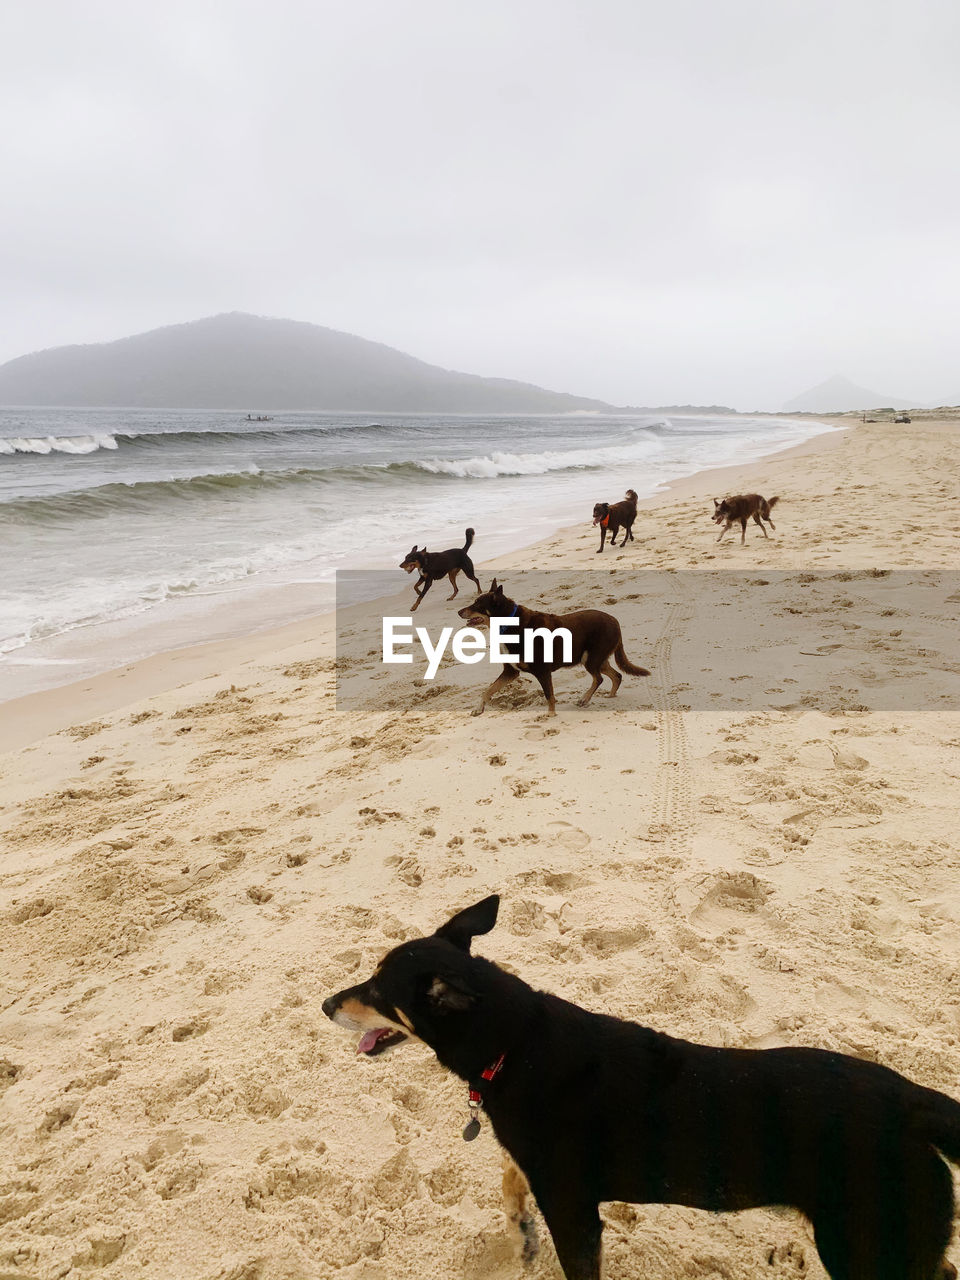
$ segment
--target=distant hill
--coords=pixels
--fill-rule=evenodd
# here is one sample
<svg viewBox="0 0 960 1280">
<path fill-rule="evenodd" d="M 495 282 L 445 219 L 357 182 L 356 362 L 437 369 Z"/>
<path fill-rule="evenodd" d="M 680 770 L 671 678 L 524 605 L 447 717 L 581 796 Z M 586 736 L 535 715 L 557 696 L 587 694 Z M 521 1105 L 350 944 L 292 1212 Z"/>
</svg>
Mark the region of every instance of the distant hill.
<svg viewBox="0 0 960 1280">
<path fill-rule="evenodd" d="M 660 412 L 696 415 L 721 416 L 736 416 L 740 413 L 737 409 L 723 405 L 669 404 L 635 409 L 634 411 L 647 413 Z"/>
<path fill-rule="evenodd" d="M 918 407 L 915 403 L 898 399 L 857 386 L 847 378 L 837 375 L 806 391 L 783 406 L 784 412 L 806 412 L 823 413 L 875 409 L 881 407 L 904 409 Z"/>
<path fill-rule="evenodd" d="M 107 343 L 58 347 L 16 358 L 0 366 L 0 404 L 35 405 L 262 410 L 306 410 L 463 413 L 604 411 L 612 407 L 603 402 L 547 390 L 529 384 L 444 370 L 381 344 L 309 323 L 231 313 L 155 330 Z"/>
</svg>

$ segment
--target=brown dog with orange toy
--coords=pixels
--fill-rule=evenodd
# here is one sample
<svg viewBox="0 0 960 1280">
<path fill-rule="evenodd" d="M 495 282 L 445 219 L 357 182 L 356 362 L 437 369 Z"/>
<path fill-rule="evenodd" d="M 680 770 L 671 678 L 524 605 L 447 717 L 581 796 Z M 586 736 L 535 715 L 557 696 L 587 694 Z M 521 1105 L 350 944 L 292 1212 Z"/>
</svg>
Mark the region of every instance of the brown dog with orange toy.
<svg viewBox="0 0 960 1280">
<path fill-rule="evenodd" d="M 597 554 L 603 551 L 607 533 L 610 532 L 611 546 L 616 546 L 615 539 L 621 527 L 625 530 L 621 546 L 625 545 L 627 541 L 633 540 L 632 527 L 637 515 L 638 505 L 638 494 L 631 489 L 627 491 L 625 499 L 613 504 L 603 503 L 596 503 L 593 510 L 593 525 L 601 525 L 601 542 Z"/>
</svg>

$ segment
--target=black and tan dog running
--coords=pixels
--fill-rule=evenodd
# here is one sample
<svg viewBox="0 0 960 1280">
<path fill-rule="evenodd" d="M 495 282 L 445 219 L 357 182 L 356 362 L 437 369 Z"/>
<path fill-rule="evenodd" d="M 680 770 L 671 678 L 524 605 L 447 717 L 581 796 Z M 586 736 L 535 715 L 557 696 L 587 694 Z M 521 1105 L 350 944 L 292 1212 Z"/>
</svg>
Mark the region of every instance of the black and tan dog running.
<svg viewBox="0 0 960 1280">
<path fill-rule="evenodd" d="M 765 537 L 768 537 L 763 521 L 767 521 L 772 529 L 776 530 L 770 514 L 774 505 L 779 501 L 779 497 L 775 496 L 768 500 L 757 494 L 729 496 L 720 501 L 714 498 L 714 512 L 711 518 L 715 523 L 725 525 L 716 541 L 719 542 L 736 522 L 740 522 L 742 531 L 741 544 L 745 544 L 745 534 L 748 520 L 752 518 L 761 529 Z"/>
<path fill-rule="evenodd" d="M 628 540 L 635 540 L 632 531 L 632 526 L 636 519 L 638 510 L 638 494 L 631 489 L 626 492 L 625 499 L 613 504 L 603 502 L 595 504 L 593 511 L 593 525 L 601 525 L 601 540 L 598 554 L 603 551 L 607 534 L 609 531 L 612 547 L 616 545 L 615 538 L 622 526 L 624 531 L 621 547 L 625 546 Z"/>
<path fill-rule="evenodd" d="M 458 596 L 457 576 L 461 571 L 471 580 L 479 592 L 481 588 L 468 553 L 475 535 L 474 529 L 468 527 L 465 531 L 465 543 L 463 548 L 455 548 L 430 554 L 425 547 L 418 550 L 416 543 L 400 564 L 400 568 L 411 574 L 416 569 L 420 576 L 415 586 L 416 600 L 411 611 L 415 611 L 434 582 L 447 575 L 453 587 L 452 595 L 446 599 L 451 600 Z"/>
<path fill-rule="evenodd" d="M 566 1280 L 600 1280 L 601 1202 L 673 1204 L 717 1212 L 768 1206 L 794 1207 L 809 1218 L 824 1267 L 833 1280 L 946 1280 L 958 1273 L 944 1258 L 952 1228 L 953 1186 L 946 1158 L 960 1163 L 960 1103 L 873 1062 L 815 1048 L 735 1049 L 690 1043 L 614 1017 L 596 1014 L 541 991 L 470 951 L 471 940 L 493 929 L 500 899 L 493 895 L 455 915 L 430 937 L 404 942 L 385 956 L 370 979 L 326 999 L 322 1009 L 336 1024 L 362 1033 L 357 1052 L 374 1056 L 409 1039 L 422 1040 L 468 1086 L 473 1117 L 463 1137 L 476 1137 L 481 1106 L 512 1163 L 504 1177 L 507 1215 L 527 1261 L 537 1253 L 536 1232 L 525 1197 L 531 1191 L 551 1233 Z"/>
<path fill-rule="evenodd" d="M 531 610 L 505 596 L 502 585 L 494 578 L 488 591 L 480 595 L 472 604 L 459 610 L 457 615 L 477 626 L 484 626 L 493 617 L 518 618 L 515 643 L 510 644 L 520 655 L 515 663 L 505 663 L 501 674 L 483 693 L 481 705 L 473 714 L 480 715 L 494 694 L 524 671 L 534 676 L 540 684 L 548 703 L 549 715 L 556 715 L 552 676 L 554 671 L 563 667 L 583 665 L 593 679 L 592 685 L 578 701 L 578 706 L 587 706 L 602 682 L 604 674 L 608 675 L 613 685 L 608 696 L 615 696 L 622 682 L 620 671 L 633 676 L 650 676 L 650 671 L 631 663 L 625 654 L 620 625 L 617 619 L 606 612 L 588 609 L 559 615 Z M 570 661 L 564 661 L 560 643 L 554 644 L 548 659 L 542 632 L 554 632 L 561 628 L 569 631 L 571 638 Z M 529 660 L 522 658 L 529 642 L 533 656 Z M 619 672 L 610 664 L 611 655 L 619 667 Z"/>
</svg>

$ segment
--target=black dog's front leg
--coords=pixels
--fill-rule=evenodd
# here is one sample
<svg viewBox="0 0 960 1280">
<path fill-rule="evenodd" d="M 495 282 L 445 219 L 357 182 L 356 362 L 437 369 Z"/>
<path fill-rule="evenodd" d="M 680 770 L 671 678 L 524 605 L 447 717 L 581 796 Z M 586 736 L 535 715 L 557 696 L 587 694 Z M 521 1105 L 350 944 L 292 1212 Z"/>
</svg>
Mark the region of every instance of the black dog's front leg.
<svg viewBox="0 0 960 1280">
<path fill-rule="evenodd" d="M 566 1280 L 600 1280 L 602 1223 L 596 1203 L 573 1202 L 562 1196 L 553 1201 L 537 1197 L 538 1205 L 550 1232 Z"/>
<path fill-rule="evenodd" d="M 601 542 L 597 554 L 602 553 L 605 543 L 607 531 L 606 526 L 601 525 Z"/>
<path fill-rule="evenodd" d="M 412 607 L 411 612 L 416 611 L 425 595 L 432 584 L 432 579 L 428 578 L 422 578 L 415 586 L 415 592 L 417 596 L 417 601 Z M 421 589 L 420 584 L 423 584 Z"/>
</svg>

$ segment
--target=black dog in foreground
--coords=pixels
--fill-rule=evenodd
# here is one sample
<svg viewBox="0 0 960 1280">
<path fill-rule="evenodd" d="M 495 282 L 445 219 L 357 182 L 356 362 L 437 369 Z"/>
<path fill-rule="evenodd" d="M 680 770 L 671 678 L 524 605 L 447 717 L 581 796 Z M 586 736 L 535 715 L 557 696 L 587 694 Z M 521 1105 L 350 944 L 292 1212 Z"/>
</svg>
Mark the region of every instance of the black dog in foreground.
<svg viewBox="0 0 960 1280">
<path fill-rule="evenodd" d="M 954 1217 L 951 1170 L 940 1156 L 960 1163 L 960 1103 L 872 1062 L 816 1048 L 724 1049 L 687 1042 L 617 1018 L 595 1014 L 532 987 L 492 963 L 470 955 L 471 940 L 495 925 L 500 898 L 494 895 L 455 915 L 432 936 L 403 943 L 387 954 L 370 979 L 324 1000 L 323 1011 L 338 1024 L 362 1033 L 357 1052 L 373 1056 L 410 1038 L 424 1041 L 442 1064 L 468 1083 L 473 1117 L 463 1137 L 477 1136 L 476 1110 L 483 1106 L 499 1142 L 516 1164 L 504 1176 L 508 1218 L 517 1231 L 527 1260 L 537 1252 L 536 1234 L 525 1200 L 531 1190 L 550 1231 L 567 1280 L 600 1280 L 601 1202 L 662 1203 L 722 1212 L 769 1206 L 796 1207 L 810 1219 L 823 1266 L 834 1280 L 946 1280 L 958 1273 L 944 1258 Z"/>
<path fill-rule="evenodd" d="M 415 587 L 417 599 L 411 610 L 415 612 L 433 582 L 448 575 L 454 592 L 446 599 L 451 600 L 458 594 L 457 575 L 462 571 L 474 584 L 479 592 L 481 588 L 468 553 L 476 532 L 468 527 L 465 532 L 466 539 L 463 548 L 455 548 L 430 554 L 425 547 L 419 550 L 415 544 L 399 566 L 408 573 L 418 569 L 420 576 Z"/>
<path fill-rule="evenodd" d="M 623 677 L 611 664 L 610 657 L 614 658 L 621 671 L 634 676 L 648 676 L 650 672 L 631 663 L 624 652 L 620 623 L 614 616 L 599 610 L 583 610 L 557 615 L 531 610 L 505 596 L 501 585 L 494 578 L 489 591 L 480 595 L 472 604 L 459 610 L 457 615 L 477 625 L 488 624 L 491 617 L 517 618 L 516 645 L 520 656 L 515 664 L 505 663 L 501 674 L 484 692 L 480 707 L 472 714 L 480 715 L 496 691 L 516 678 L 520 671 L 528 672 L 538 680 L 548 703 L 549 715 L 556 715 L 552 673 L 560 667 L 582 665 L 594 679 L 591 686 L 578 702 L 579 707 L 588 705 L 606 673 L 611 681 L 610 697 L 616 695 Z M 542 638 L 531 634 L 541 630 L 553 632 L 560 628 L 568 630 L 571 638 L 570 661 L 564 661 L 559 640 L 548 657 Z M 532 658 L 528 660 L 523 657 L 528 634 L 532 636 Z"/>
<path fill-rule="evenodd" d="M 766 539 L 769 536 L 763 523 L 765 519 L 775 531 L 775 526 L 771 517 L 771 510 L 780 498 L 775 496 L 768 500 L 757 494 L 727 496 L 721 502 L 714 498 L 714 512 L 711 518 L 715 523 L 725 525 L 716 541 L 719 542 L 736 522 L 740 522 L 742 531 L 741 544 L 745 544 L 745 534 L 748 521 L 751 517 L 760 528 Z"/>
<path fill-rule="evenodd" d="M 615 539 L 621 527 L 625 530 L 621 545 L 625 546 L 628 540 L 635 540 L 631 530 L 638 513 L 638 494 L 631 489 L 626 492 L 625 499 L 613 504 L 605 503 L 596 503 L 593 510 L 593 526 L 599 524 L 601 528 L 601 540 L 598 554 L 603 551 L 607 533 L 610 533 L 611 547 L 616 546 Z"/>
</svg>

